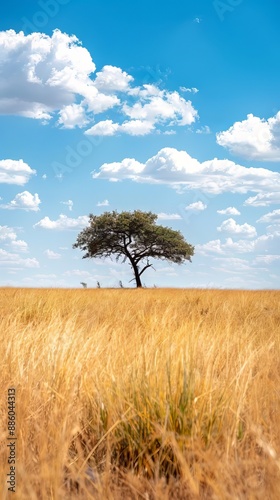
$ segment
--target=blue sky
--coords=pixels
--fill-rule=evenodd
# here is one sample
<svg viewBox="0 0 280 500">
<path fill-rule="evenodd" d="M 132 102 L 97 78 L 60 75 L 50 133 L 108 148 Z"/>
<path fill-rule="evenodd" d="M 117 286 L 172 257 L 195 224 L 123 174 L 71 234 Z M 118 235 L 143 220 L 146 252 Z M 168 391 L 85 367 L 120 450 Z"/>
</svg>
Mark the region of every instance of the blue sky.
<svg viewBox="0 0 280 500">
<path fill-rule="evenodd" d="M 114 260 L 82 260 L 82 252 L 71 248 L 80 230 L 87 225 L 89 213 L 100 214 L 108 210 L 147 210 L 158 214 L 158 223 L 180 230 L 188 242 L 195 246 L 194 262 L 179 266 L 159 261 L 142 276 L 147 286 L 246 288 L 279 288 L 280 247 L 280 94 L 279 5 L 271 0 L 265 3 L 259 0 L 134 1 L 45 0 L 24 2 L 13 0 L 1 6 L 0 25 L 0 265 L 1 271 L 0 286 L 43 286 L 80 287 L 81 280 L 94 288 L 98 280 L 102 287 L 118 285 L 119 280 L 130 287 L 131 271 L 127 264 L 116 264 Z"/>
</svg>

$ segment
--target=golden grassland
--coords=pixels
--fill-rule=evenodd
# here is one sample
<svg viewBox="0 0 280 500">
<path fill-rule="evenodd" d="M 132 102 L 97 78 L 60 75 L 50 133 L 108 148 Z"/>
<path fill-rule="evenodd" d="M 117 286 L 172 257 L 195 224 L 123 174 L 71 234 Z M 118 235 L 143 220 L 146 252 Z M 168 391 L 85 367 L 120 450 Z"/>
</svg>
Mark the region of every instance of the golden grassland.
<svg viewBox="0 0 280 500">
<path fill-rule="evenodd" d="M 1 415 L 0 498 L 33 499 L 178 499 L 280 499 L 280 291 L 179 290 L 173 289 L 112 290 L 0 289 L 1 332 L 0 341 L 1 371 Z M 7 389 L 16 386 L 17 445 L 16 494 L 8 493 L 6 479 L 7 471 Z"/>
</svg>

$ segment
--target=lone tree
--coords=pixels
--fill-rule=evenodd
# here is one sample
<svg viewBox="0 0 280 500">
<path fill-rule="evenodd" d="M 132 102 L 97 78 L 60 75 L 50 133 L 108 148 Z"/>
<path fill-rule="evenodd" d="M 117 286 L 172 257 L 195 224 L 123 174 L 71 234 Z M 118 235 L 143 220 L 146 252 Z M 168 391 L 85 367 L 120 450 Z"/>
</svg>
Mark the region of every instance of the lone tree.
<svg viewBox="0 0 280 500">
<path fill-rule="evenodd" d="M 117 261 L 122 257 L 122 262 L 129 261 L 134 273 L 134 277 L 137 287 L 142 287 L 141 277 L 145 270 L 153 266 L 148 258 L 167 260 L 181 265 L 186 260 L 191 261 L 191 257 L 194 253 L 194 247 L 186 242 L 180 231 L 176 231 L 170 228 L 156 225 L 157 215 L 150 212 L 144 212 L 137 210 L 133 212 L 106 212 L 99 216 L 89 214 L 89 226 L 82 230 L 78 235 L 77 240 L 72 248 L 79 248 L 87 253 L 82 258 L 108 257 L 114 255 Z"/>
</svg>

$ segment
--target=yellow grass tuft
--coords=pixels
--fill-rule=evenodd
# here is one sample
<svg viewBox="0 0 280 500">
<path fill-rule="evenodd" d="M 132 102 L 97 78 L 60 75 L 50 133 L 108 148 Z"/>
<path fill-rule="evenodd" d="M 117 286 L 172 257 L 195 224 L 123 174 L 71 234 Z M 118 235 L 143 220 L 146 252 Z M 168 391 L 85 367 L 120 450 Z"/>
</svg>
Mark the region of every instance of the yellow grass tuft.
<svg viewBox="0 0 280 500">
<path fill-rule="evenodd" d="M 21 500 L 44 499 L 195 499 L 278 499 L 280 489 L 280 293 L 275 291 L 169 290 L 68 290 L 0 289 L 1 326 L 0 345 L 1 367 L 1 434 L 0 487 L 2 499 L 9 498 L 7 487 L 7 389 L 16 386 L 17 445 L 16 493 L 13 497 Z"/>
</svg>

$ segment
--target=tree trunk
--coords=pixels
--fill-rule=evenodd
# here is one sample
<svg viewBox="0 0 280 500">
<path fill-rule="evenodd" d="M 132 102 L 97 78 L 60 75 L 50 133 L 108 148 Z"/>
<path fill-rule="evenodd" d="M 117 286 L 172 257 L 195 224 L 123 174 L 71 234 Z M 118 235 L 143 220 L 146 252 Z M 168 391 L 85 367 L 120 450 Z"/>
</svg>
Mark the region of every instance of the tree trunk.
<svg viewBox="0 0 280 500">
<path fill-rule="evenodd" d="M 131 264 L 132 268 L 134 272 L 136 284 L 137 289 L 142 287 L 142 285 L 140 277 L 141 272 L 140 274 L 138 268 L 138 267 L 134 259 L 126 247 L 126 255 L 128 258 Z"/>
<path fill-rule="evenodd" d="M 136 285 L 137 288 L 141 288 L 142 286 L 141 280 L 139 272 L 138 267 L 133 260 L 132 258 L 131 261 L 131 262 L 135 277 Z"/>
<path fill-rule="evenodd" d="M 133 268 L 135 276 L 136 284 L 137 288 L 141 288 L 142 286 L 141 279 L 139 274 L 138 267 L 137 266 L 133 267 Z"/>
</svg>

